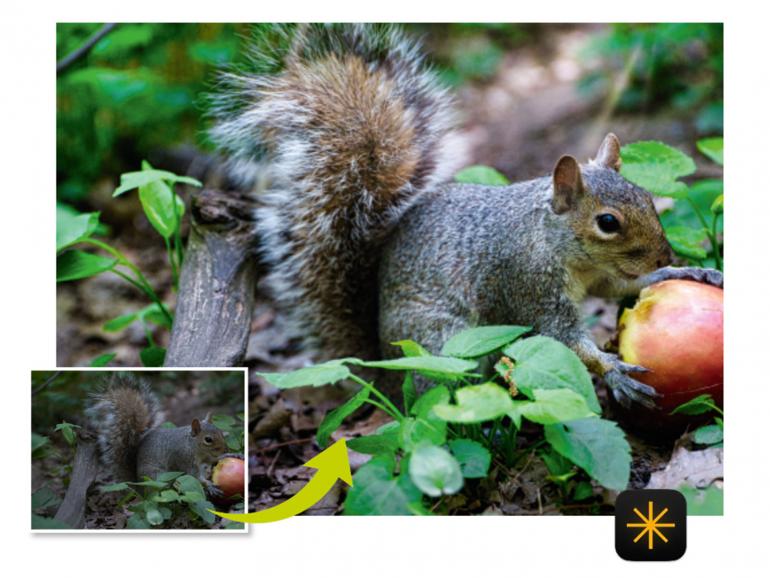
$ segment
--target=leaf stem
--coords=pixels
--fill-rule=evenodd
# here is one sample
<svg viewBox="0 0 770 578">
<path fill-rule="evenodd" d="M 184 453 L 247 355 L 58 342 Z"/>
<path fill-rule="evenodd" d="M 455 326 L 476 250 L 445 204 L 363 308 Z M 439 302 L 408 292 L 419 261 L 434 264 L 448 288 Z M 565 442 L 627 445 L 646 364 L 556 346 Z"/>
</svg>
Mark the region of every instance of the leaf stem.
<svg viewBox="0 0 770 578">
<path fill-rule="evenodd" d="M 381 400 L 393 413 L 395 418 L 401 421 L 406 418 L 393 403 L 372 384 L 364 380 L 356 375 L 351 373 L 350 375 L 350 379 L 367 389 Z"/>
</svg>

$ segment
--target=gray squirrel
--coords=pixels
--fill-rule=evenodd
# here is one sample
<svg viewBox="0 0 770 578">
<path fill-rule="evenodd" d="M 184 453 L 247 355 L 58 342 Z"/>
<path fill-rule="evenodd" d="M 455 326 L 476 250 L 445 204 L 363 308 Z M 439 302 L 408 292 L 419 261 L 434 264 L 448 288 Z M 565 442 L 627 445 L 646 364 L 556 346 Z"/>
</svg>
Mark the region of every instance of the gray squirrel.
<svg viewBox="0 0 770 578">
<path fill-rule="evenodd" d="M 209 421 L 207 416 L 204 420 L 193 419 L 190 425 L 181 427 L 160 427 L 165 418 L 159 402 L 146 380 L 125 374 L 114 374 L 89 400 L 85 412 L 90 428 L 97 433 L 100 460 L 117 481 L 141 481 L 145 476 L 154 479 L 159 473 L 170 471 L 183 472 L 197 478 L 211 497 L 218 497 L 223 494 L 210 480 L 211 469 L 221 458 L 226 456 L 227 448 L 223 432 Z"/>
<path fill-rule="evenodd" d="M 572 155 L 560 157 L 551 175 L 498 188 L 449 182 L 461 159 L 455 144 L 453 100 L 424 61 L 420 46 L 394 25 L 312 24 L 277 29 L 274 52 L 254 55 L 258 71 L 225 73 L 215 98 L 213 138 L 229 160 L 231 172 L 261 195 L 256 224 L 262 257 L 270 270 L 267 282 L 279 304 L 289 313 L 295 331 L 320 360 L 350 356 L 368 359 L 399 355 L 392 342 L 411 338 L 437 354 L 448 337 L 470 326 L 506 324 L 526 325 L 571 347 L 591 371 L 604 379 L 620 402 L 653 405 L 656 391 L 627 374 L 646 371 L 598 348 L 581 322 L 579 303 L 588 295 L 615 298 L 636 295 L 645 286 L 667 279 L 691 279 L 722 287 L 722 273 L 711 269 L 670 267 L 673 255 L 649 193 L 621 177 L 620 142 L 608 133 L 594 159 L 582 166 Z"/>
</svg>

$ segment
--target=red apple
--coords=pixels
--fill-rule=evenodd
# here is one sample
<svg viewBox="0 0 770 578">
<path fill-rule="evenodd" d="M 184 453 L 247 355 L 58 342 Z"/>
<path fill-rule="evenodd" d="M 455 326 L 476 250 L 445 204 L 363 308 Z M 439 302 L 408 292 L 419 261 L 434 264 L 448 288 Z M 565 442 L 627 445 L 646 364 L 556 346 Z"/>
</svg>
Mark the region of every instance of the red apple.
<svg viewBox="0 0 770 578">
<path fill-rule="evenodd" d="M 235 496 L 243 496 L 245 479 L 244 477 L 245 465 L 244 460 L 232 457 L 228 457 L 219 461 L 212 471 L 212 481 L 224 494 L 224 498 L 231 498 Z"/>
<path fill-rule="evenodd" d="M 657 400 L 659 409 L 649 415 L 657 425 L 666 420 L 669 413 L 676 407 L 700 394 L 710 394 L 719 406 L 723 404 L 723 290 L 709 285 L 687 280 L 668 280 L 643 289 L 635 308 L 624 310 L 619 323 L 619 353 L 623 361 L 648 368 L 649 373 L 631 374 L 636 379 L 654 387 L 662 397 Z M 645 412 L 634 406 L 633 412 Z"/>
</svg>

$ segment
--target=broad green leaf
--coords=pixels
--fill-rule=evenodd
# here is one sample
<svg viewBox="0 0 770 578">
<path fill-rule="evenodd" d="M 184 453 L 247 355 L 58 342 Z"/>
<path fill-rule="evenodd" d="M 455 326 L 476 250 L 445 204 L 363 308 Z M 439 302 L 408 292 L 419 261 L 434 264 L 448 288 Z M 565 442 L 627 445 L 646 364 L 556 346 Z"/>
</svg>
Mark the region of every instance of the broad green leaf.
<svg viewBox="0 0 770 578">
<path fill-rule="evenodd" d="M 167 472 L 162 472 L 157 475 L 156 478 L 157 481 L 167 483 L 178 478 L 183 475 L 183 472 L 175 471 L 171 471 Z"/>
<path fill-rule="evenodd" d="M 424 509 L 421 503 L 422 494 L 407 476 L 402 474 L 394 478 L 395 460 L 394 456 L 385 455 L 375 457 L 359 468 L 353 478 L 353 485 L 348 491 L 344 504 L 344 514 L 349 515 L 407 515 L 424 513 Z"/>
<path fill-rule="evenodd" d="M 67 442 L 70 446 L 74 446 L 76 441 L 76 435 L 74 429 L 81 427 L 67 422 L 63 422 L 56 425 L 54 431 L 60 431 Z"/>
<path fill-rule="evenodd" d="M 374 434 L 351 439 L 346 441 L 347 447 L 359 453 L 374 455 L 387 454 L 394 454 L 400 447 L 400 438 L 401 424 L 397 422 L 390 422 L 379 428 Z"/>
<path fill-rule="evenodd" d="M 167 483 L 147 478 L 142 481 L 138 482 L 129 482 L 129 485 L 133 486 L 146 487 L 158 490 L 166 488 Z"/>
<path fill-rule="evenodd" d="M 71 250 L 62 254 L 57 257 L 57 282 L 63 282 L 76 280 L 90 277 L 109 270 L 113 269 L 117 263 L 117 259 L 104 257 L 100 255 L 76 250 Z"/>
<path fill-rule="evenodd" d="M 310 386 L 317 387 L 336 383 L 348 378 L 351 374 L 347 366 L 337 361 L 333 361 L 297 370 L 287 373 L 270 373 L 258 372 L 257 374 L 266 380 L 272 385 L 280 389 L 286 389 Z"/>
<path fill-rule="evenodd" d="M 458 492 L 463 487 L 463 478 L 460 465 L 450 452 L 442 447 L 430 444 L 423 444 L 416 447 L 409 462 L 409 474 L 414 484 L 425 494 L 432 497 L 439 497 L 443 495 L 450 495 Z"/>
<path fill-rule="evenodd" d="M 686 202 L 675 202 L 672 207 L 663 211 L 660 217 L 665 230 L 675 226 L 684 226 L 696 229 L 702 228 L 703 224 L 695 210 L 702 215 L 707 215 L 711 210 L 711 206 L 724 191 L 723 181 L 719 179 L 702 179 L 690 184 L 688 192 Z M 722 224 L 721 221 L 718 225 L 718 232 L 722 232 Z"/>
<path fill-rule="evenodd" d="M 571 389 L 562 388 L 558 389 L 533 389 L 534 401 L 515 401 L 516 411 L 529 420 L 540 424 L 547 425 L 595 416 L 596 414 L 590 410 L 583 396 Z"/>
<path fill-rule="evenodd" d="M 684 485 L 678 488 L 678 491 L 683 494 L 687 503 L 687 514 L 698 516 L 719 516 L 723 515 L 724 505 L 724 497 L 723 490 L 714 486 L 710 486 L 704 490 L 700 490 L 687 485 Z"/>
<path fill-rule="evenodd" d="M 548 425 L 544 427 L 545 438 L 556 451 L 583 469 L 593 478 L 604 487 L 616 490 L 623 490 L 627 487 L 630 474 L 630 447 L 622 432 L 616 423 L 596 417 L 592 417 L 559 424 Z"/>
<path fill-rule="evenodd" d="M 178 492 L 183 493 L 194 492 L 205 496 L 205 492 L 200 481 L 194 477 L 188 474 L 183 474 L 174 480 L 174 486 Z"/>
<path fill-rule="evenodd" d="M 181 221 L 184 210 L 184 203 L 174 193 L 170 186 L 164 181 L 158 180 L 139 187 L 139 197 L 145 214 L 152 225 L 160 235 L 167 239 L 173 236 Z"/>
<path fill-rule="evenodd" d="M 58 252 L 91 236 L 96 230 L 99 224 L 99 213 L 95 212 L 79 214 L 74 212 L 66 207 L 57 204 L 56 252 Z"/>
<path fill-rule="evenodd" d="M 116 357 L 117 353 L 107 353 L 100 355 L 95 358 L 90 362 L 89 367 L 105 367 L 111 361 Z"/>
<path fill-rule="evenodd" d="M 162 367 L 165 359 L 166 349 L 158 346 L 148 346 L 140 351 L 140 359 L 144 367 Z"/>
<path fill-rule="evenodd" d="M 703 245 L 708 238 L 706 231 L 702 228 L 696 229 L 684 226 L 674 226 L 666 229 L 666 236 L 673 249 L 680 255 L 697 260 L 706 259 L 707 253 Z"/>
<path fill-rule="evenodd" d="M 382 361 L 362 362 L 354 362 L 360 365 L 391 370 L 413 370 L 430 377 L 439 377 L 449 379 L 458 379 L 465 376 L 478 366 L 477 362 L 449 357 L 431 356 L 406 357 Z"/>
<path fill-rule="evenodd" d="M 446 440 L 446 436 L 447 426 L 446 421 L 437 417 L 408 417 L 401 421 L 399 442 L 401 447 L 408 452 L 423 443 L 429 443 L 438 445 L 443 444 Z"/>
<path fill-rule="evenodd" d="M 147 522 L 143 516 L 139 514 L 134 514 L 128 518 L 126 524 L 126 528 L 131 529 L 148 529 L 151 527 Z"/>
<path fill-rule="evenodd" d="M 723 137 L 711 137 L 709 138 L 705 138 L 697 141 L 696 145 L 699 151 L 706 156 L 719 165 L 723 165 Z"/>
<path fill-rule="evenodd" d="M 441 355 L 464 358 L 475 358 L 489 354 L 509 344 L 532 329 L 528 327 L 516 326 L 484 326 L 465 330 L 455 335 L 446 342 L 441 351 Z"/>
<path fill-rule="evenodd" d="M 722 427 L 718 425 L 713 424 L 709 425 L 703 426 L 693 431 L 693 441 L 698 444 L 705 445 L 713 445 L 722 442 L 724 438 L 724 432 Z"/>
<path fill-rule="evenodd" d="M 150 168 L 145 170 L 121 174 L 121 184 L 113 193 L 112 197 L 117 197 L 128 191 L 153 183 L 164 181 L 171 184 L 180 183 L 201 187 L 202 183 L 194 178 L 176 175 L 168 171 L 159 170 Z"/>
<path fill-rule="evenodd" d="M 567 388 L 575 391 L 584 397 L 590 410 L 598 414 L 602 412 L 588 371 L 575 353 L 561 342 L 546 336 L 535 336 L 514 342 L 502 351 L 505 355 L 516 360 L 512 376 L 517 388 L 531 399 L 533 389 L 550 389 Z"/>
<path fill-rule="evenodd" d="M 318 428 L 317 437 L 317 443 L 321 449 L 325 448 L 328 444 L 331 437 L 332 433 L 338 429 L 344 420 L 358 409 L 368 400 L 370 393 L 369 389 L 362 389 L 343 404 L 327 414 L 322 421 Z"/>
<path fill-rule="evenodd" d="M 504 186 L 510 184 L 509 179 L 495 169 L 491 167 L 480 165 L 474 165 L 460 170 L 455 176 L 455 181 L 459 183 L 474 184 L 494 186 Z"/>
<path fill-rule="evenodd" d="M 427 418 L 436 416 L 433 410 L 436 405 L 445 404 L 449 403 L 450 399 L 450 394 L 448 388 L 440 384 L 429 389 L 418 398 L 410 410 L 410 414 L 419 417 Z"/>
<path fill-rule="evenodd" d="M 469 386 L 458 389 L 455 394 L 457 404 L 441 404 L 434 406 L 433 411 L 439 417 L 449 422 L 458 423 L 477 423 L 494 419 L 504 416 L 514 409 L 514 404 L 509 392 L 496 384 L 489 383 L 479 385 Z"/>
<path fill-rule="evenodd" d="M 656 141 L 643 141 L 625 145 L 621 150 L 622 163 L 621 174 L 630 181 L 656 195 L 683 198 L 687 193 L 687 186 L 677 179 L 695 173 L 696 165 L 691 158 L 677 149 Z"/>
<path fill-rule="evenodd" d="M 491 454 L 483 445 L 475 441 L 468 439 L 461 438 L 452 440 L 448 444 L 452 453 L 459 463 L 464 478 L 482 478 L 486 477 L 491 463 Z"/>
<path fill-rule="evenodd" d="M 156 526 L 162 524 L 164 520 L 163 515 L 157 507 L 150 507 L 145 509 L 145 515 L 147 522 L 151 525 Z"/>
</svg>

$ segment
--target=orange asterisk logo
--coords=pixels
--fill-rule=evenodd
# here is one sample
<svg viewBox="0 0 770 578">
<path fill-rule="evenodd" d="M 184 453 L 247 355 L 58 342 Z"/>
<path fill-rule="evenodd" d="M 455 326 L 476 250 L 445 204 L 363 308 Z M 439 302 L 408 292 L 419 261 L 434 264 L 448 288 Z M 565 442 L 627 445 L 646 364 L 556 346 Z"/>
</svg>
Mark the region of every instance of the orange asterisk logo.
<svg viewBox="0 0 770 578">
<path fill-rule="evenodd" d="M 634 512 L 643 521 L 640 523 L 626 523 L 627 528 L 644 528 L 632 542 L 637 543 L 646 533 L 648 536 L 648 550 L 654 549 L 654 533 L 667 544 L 668 540 L 658 528 L 670 528 L 675 527 L 675 523 L 665 523 L 658 521 L 668 512 L 668 508 L 665 508 L 654 518 L 654 510 L 653 501 L 648 501 L 648 516 L 646 517 L 635 507 Z"/>
</svg>

